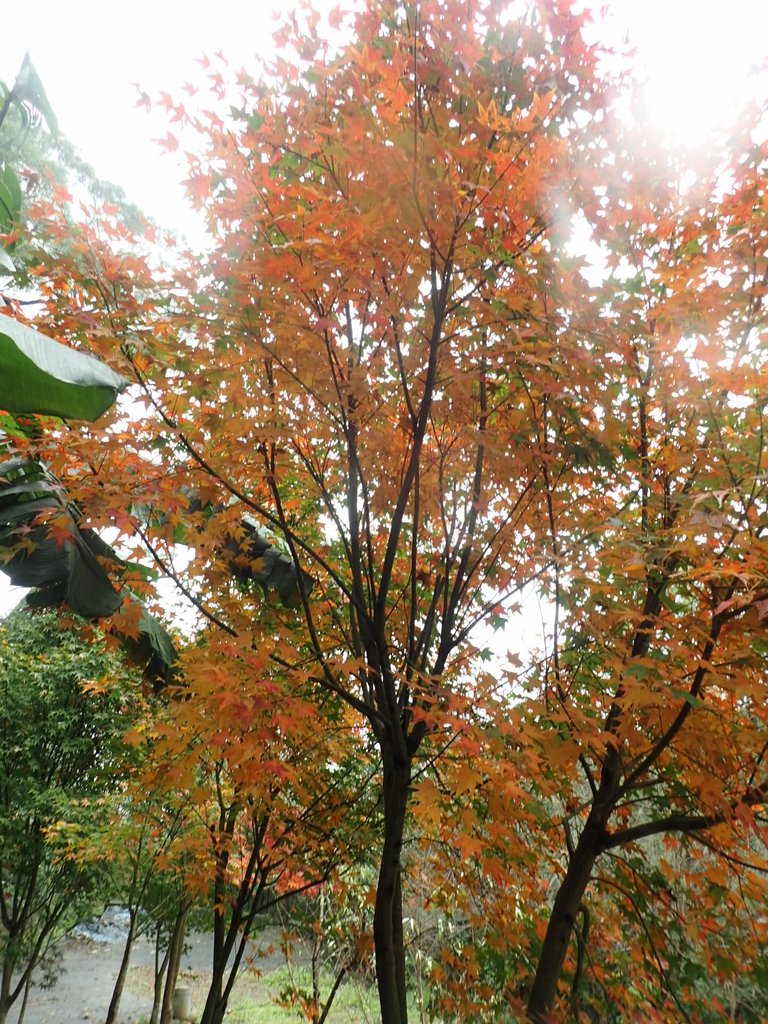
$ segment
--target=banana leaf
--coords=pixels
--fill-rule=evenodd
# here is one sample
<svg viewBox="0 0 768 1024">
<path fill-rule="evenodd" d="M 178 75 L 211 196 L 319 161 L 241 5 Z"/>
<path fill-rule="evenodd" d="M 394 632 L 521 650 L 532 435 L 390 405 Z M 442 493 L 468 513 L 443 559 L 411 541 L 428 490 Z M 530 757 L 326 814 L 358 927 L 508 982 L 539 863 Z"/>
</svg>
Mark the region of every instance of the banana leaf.
<svg viewBox="0 0 768 1024">
<path fill-rule="evenodd" d="M 113 616 L 126 602 L 137 603 L 133 596 L 118 580 L 130 566 L 90 528 L 79 525 L 82 518 L 57 480 L 41 464 L 18 456 L 0 463 L 0 558 L 5 558 L 0 567 L 13 584 L 32 589 L 25 602 L 31 607 L 67 606 L 86 618 L 97 619 Z M 297 603 L 301 590 L 307 595 L 313 587 L 312 578 L 302 570 L 300 576 L 290 555 L 280 550 L 249 516 L 244 516 L 237 534 L 226 537 L 223 551 L 234 578 L 244 584 L 253 582 L 277 594 L 287 606 Z M 177 655 L 171 637 L 158 620 L 141 607 L 137 635 L 120 635 L 131 658 L 143 667 L 147 676 L 157 683 L 169 681 Z M 188 495 L 190 510 L 215 515 L 223 506 L 203 505 L 192 491 Z"/>
<path fill-rule="evenodd" d="M 52 134 L 56 134 L 58 130 L 57 120 L 49 102 L 42 82 L 30 59 L 29 51 L 24 56 L 20 70 L 12 90 L 12 95 L 15 99 L 36 109 L 44 118 Z"/>
<path fill-rule="evenodd" d="M 94 421 L 114 403 L 118 393 L 126 387 L 128 382 L 97 359 L 63 345 L 6 315 L 0 315 L 0 409 L 13 414 L 39 414 Z"/>
<path fill-rule="evenodd" d="M 301 591 L 308 596 L 313 586 L 312 577 L 302 569 L 299 575 L 293 559 L 274 544 L 271 536 L 257 526 L 251 517 L 246 515 L 241 520 L 242 537 L 228 537 L 225 542 L 226 551 L 229 556 L 228 561 L 233 576 L 241 583 L 255 582 L 266 590 L 276 592 L 285 605 L 294 605 L 299 601 Z"/>
<path fill-rule="evenodd" d="M 291 556 L 277 546 L 275 535 L 260 526 L 248 513 L 241 518 L 237 531 L 225 537 L 222 552 L 234 578 L 243 584 L 254 583 L 263 587 L 265 591 L 276 592 L 284 604 L 292 606 L 298 603 L 301 593 L 308 595 L 312 590 L 314 581 L 310 575 L 303 570 L 299 572 Z M 189 504 L 189 511 L 193 513 L 202 512 L 207 520 L 214 517 L 225 509 L 225 505 L 218 503 L 203 503 L 195 489 L 184 487 L 183 492 Z M 134 507 L 133 512 L 143 519 L 148 515 L 148 510 Z M 194 534 L 190 531 L 183 539 L 191 546 L 195 545 Z M 157 521 L 163 522 L 162 514 Z"/>
<path fill-rule="evenodd" d="M 97 618 L 109 616 L 117 610 L 122 600 L 96 556 L 103 556 L 106 546 L 91 529 L 81 529 L 57 482 L 38 464 L 30 460 L 15 458 L 0 464 L 0 550 L 7 555 L 2 567 L 12 584 L 35 589 L 28 603 L 37 606 L 49 606 L 64 603 L 84 617 Z M 56 530 L 50 528 L 55 522 Z"/>
<path fill-rule="evenodd" d="M 66 606 L 87 619 L 109 618 L 127 604 L 140 604 L 138 635 L 120 637 L 132 658 L 153 681 L 169 681 L 176 655 L 171 637 L 126 588 L 118 590 L 113 581 L 127 568 L 127 563 L 90 528 L 80 526 L 80 517 L 55 479 L 38 463 L 19 457 L 0 463 L 0 556 L 6 556 L 0 567 L 14 585 L 31 588 L 25 603 L 30 608 Z"/>
</svg>

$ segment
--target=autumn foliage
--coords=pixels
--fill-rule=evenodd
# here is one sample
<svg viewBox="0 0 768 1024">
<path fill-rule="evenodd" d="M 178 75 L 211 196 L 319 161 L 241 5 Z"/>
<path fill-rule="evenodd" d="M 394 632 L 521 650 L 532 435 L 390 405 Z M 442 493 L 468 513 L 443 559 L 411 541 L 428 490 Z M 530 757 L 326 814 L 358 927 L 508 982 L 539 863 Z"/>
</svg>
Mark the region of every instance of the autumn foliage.
<svg viewBox="0 0 768 1024">
<path fill-rule="evenodd" d="M 217 780 L 221 815 L 236 805 L 278 869 L 294 872 L 302 859 L 319 877 L 350 855 L 354 831 L 376 806 L 374 946 L 382 1021 L 405 1024 L 409 1002 L 402 906 L 418 894 L 448 930 L 431 979 L 439 1019 L 621 1020 L 760 1019 L 736 980 L 758 976 L 765 943 L 766 641 L 768 610 L 764 318 L 768 275 L 764 119 L 755 108 L 704 157 L 661 150 L 629 111 L 622 85 L 578 5 L 541 0 L 517 16 L 502 3 L 437 0 L 414 5 L 377 2 L 330 19 L 345 41 L 330 46 L 319 16 L 305 9 L 279 27 L 274 65 L 235 73 L 222 64 L 205 68 L 213 95 L 166 102 L 189 161 L 188 198 L 208 223 L 210 249 L 194 256 L 149 235 L 140 240 L 113 210 L 73 213 L 66 194 L 29 212 L 44 326 L 71 345 L 88 347 L 133 381 L 129 403 L 96 427 L 54 427 L 17 444 L 57 474 L 94 528 L 117 526 L 127 561 L 121 584 L 151 599 L 151 584 L 130 566 L 141 559 L 172 580 L 195 618 L 177 668 L 168 715 L 153 735 L 179 785 L 202 797 L 200 773 Z M 284 605 L 249 582 L 247 548 L 237 547 L 246 514 L 276 539 L 304 579 Z M 505 657 L 504 622 L 537 596 L 544 602 L 547 640 L 526 664 Z M 236 829 L 211 841 L 235 849 Z"/>
</svg>

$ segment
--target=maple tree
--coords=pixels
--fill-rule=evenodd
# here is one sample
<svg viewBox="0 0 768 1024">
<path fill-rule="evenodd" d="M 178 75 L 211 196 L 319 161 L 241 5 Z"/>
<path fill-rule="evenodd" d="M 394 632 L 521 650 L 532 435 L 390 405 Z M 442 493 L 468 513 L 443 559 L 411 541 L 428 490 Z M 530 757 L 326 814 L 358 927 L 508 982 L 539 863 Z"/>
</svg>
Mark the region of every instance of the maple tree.
<svg viewBox="0 0 768 1024">
<path fill-rule="evenodd" d="M 181 654 L 184 677 L 177 704 L 172 702 L 163 721 L 152 725 L 148 733 L 153 748 L 151 777 L 188 795 L 187 812 L 198 824 L 182 847 L 186 889 L 199 907 L 208 903 L 212 925 L 212 975 L 200 1019 L 203 1024 L 221 1024 L 238 972 L 248 959 L 247 945 L 258 923 L 272 907 L 323 882 L 367 834 L 364 797 L 367 757 L 340 707 L 326 709 L 325 730 L 318 731 L 314 708 L 280 668 L 270 667 L 265 630 L 257 653 L 251 637 L 201 636 L 195 649 Z M 228 682 L 232 675 L 239 679 L 237 691 Z"/>
<path fill-rule="evenodd" d="M 128 924 L 121 958 L 104 1024 L 118 1020 L 121 1000 L 136 939 L 154 926 L 156 960 L 155 983 L 155 1005 L 152 1016 L 156 1024 L 163 999 L 169 1008 L 178 969 L 173 971 L 176 930 L 174 926 L 181 915 L 183 923 L 189 911 L 190 900 L 183 888 L 186 832 L 192 827 L 186 816 L 188 795 L 170 791 L 168 786 L 147 788 L 149 769 L 141 759 L 143 745 L 137 739 L 145 728 L 148 711 L 146 705 L 125 735 L 126 746 L 133 751 L 133 763 L 120 790 L 111 799 L 102 801 L 100 827 L 69 837 L 66 846 L 66 859 L 78 864 L 96 863 L 101 865 L 107 877 L 105 887 L 110 904 L 118 904 L 126 911 Z"/>
<path fill-rule="evenodd" d="M 538 571 L 522 537 L 524 518 L 540 508 L 539 468 L 522 442 L 529 425 L 524 397 L 507 395 L 509 349 L 522 345 L 533 356 L 539 333 L 528 326 L 538 315 L 547 317 L 545 287 L 567 287 L 545 241 L 581 150 L 593 142 L 585 126 L 600 103 L 594 53 L 583 43 L 576 15 L 544 10 L 505 25 L 502 7 L 488 6 L 476 20 L 455 4 L 431 15 L 375 5 L 355 17 L 355 43 L 326 59 L 310 11 L 284 38 L 313 69 L 298 76 L 279 60 L 275 90 L 244 78 L 240 83 L 241 125 L 223 132 L 213 120 L 206 159 L 191 162 L 189 193 L 204 206 L 222 242 L 204 267 L 192 266 L 184 283 L 194 297 L 194 343 L 186 354 L 154 337 L 138 342 L 133 366 L 198 477 L 235 497 L 283 536 L 294 560 L 316 579 L 316 593 L 300 595 L 308 648 L 284 658 L 322 691 L 338 695 L 370 724 L 382 757 L 383 831 L 373 928 L 382 1019 L 390 1023 L 407 1019 L 402 909 L 402 844 L 414 764 L 423 742 L 447 705 L 471 697 L 461 678 L 470 628 Z M 219 586 L 206 602 L 229 621 L 247 611 L 240 599 L 224 604 Z M 168 357 L 183 376 L 156 381 L 158 361 Z M 545 389 L 550 375 L 543 366 L 534 387 Z M 519 442 L 512 462 L 505 449 L 513 437 Z"/>
<path fill-rule="evenodd" d="M 279 1005 L 299 1008 L 310 1024 L 324 1024 L 342 985 L 351 975 L 367 975 L 372 967 L 372 946 L 369 921 L 371 869 L 363 861 L 356 865 L 345 865 L 345 872 L 337 873 L 316 888 L 306 897 L 286 904 L 286 917 L 281 920 L 283 931 L 282 945 L 289 973 L 289 983 L 282 988 L 278 998 Z M 294 964 L 297 939 L 302 943 L 309 960 L 308 970 L 299 962 Z"/>
<path fill-rule="evenodd" d="M 565 1 L 535 3 L 517 16 L 503 4 L 435 0 L 414 5 L 375 3 L 329 19 L 351 39 L 334 49 L 323 41 L 319 16 L 304 8 L 276 34 L 279 56 L 257 76 L 204 64 L 216 102 L 206 114 L 163 97 L 190 157 L 188 195 L 208 219 L 212 249 L 203 257 L 169 249 L 164 271 L 113 209 L 74 216 L 63 193 L 30 214 L 43 326 L 99 355 L 135 383 L 131 415 L 15 441 L 21 456 L 43 463 L 66 486 L 88 529 L 118 526 L 127 561 L 150 558 L 191 602 L 205 629 L 181 656 L 188 698 L 172 705 L 179 724 L 198 715 L 197 726 L 168 732 L 171 753 L 179 735 L 207 735 L 237 779 L 220 808 L 225 822 L 231 795 L 272 802 L 251 774 L 267 765 L 306 808 L 342 747 L 303 760 L 305 737 L 327 730 L 355 744 L 371 736 L 381 760 L 382 819 L 373 931 L 383 1024 L 408 1019 L 402 908 L 407 828 L 430 835 L 435 876 L 454 880 L 438 895 L 487 928 L 448 962 L 463 984 L 457 1015 L 516 1012 L 544 1022 L 570 1002 L 604 1008 L 623 997 L 652 1019 L 677 1014 L 695 987 L 663 964 L 680 958 L 686 935 L 714 973 L 734 971 L 693 934 L 676 894 L 711 905 L 734 870 L 742 887 L 721 917 L 738 930 L 738 915 L 764 900 L 764 623 L 766 604 L 764 443 L 765 155 L 758 110 L 700 163 L 658 152 L 644 131 L 629 132 L 621 95 L 586 36 L 589 17 Z M 482 627 L 500 623 L 532 587 L 548 599 L 553 622 L 546 655 L 527 672 L 484 663 Z M 257 587 L 265 555 L 247 544 L 252 529 L 270 530 L 297 582 L 279 607 Z M 482 978 L 485 937 L 492 952 L 522 951 L 498 994 Z M 596 275 L 570 241 L 577 217 L 602 265 Z M 114 629 L 137 632 L 137 609 L 122 605 Z M 585 978 L 590 948 L 619 964 L 613 978 L 593 960 Z M 629 949 L 615 938 L 627 914 L 637 923 Z M 188 566 L 177 566 L 182 541 L 195 548 Z M 647 840 L 663 835 L 665 846 L 649 860 Z M 450 995 L 450 977 L 437 969 L 433 981 Z M 151 595 L 146 573 L 131 585 Z"/>
<path fill-rule="evenodd" d="M 554 577 L 552 593 L 563 631 L 557 622 L 545 691 L 559 709 L 551 718 L 571 737 L 568 758 L 580 758 L 587 796 L 570 796 L 566 827 L 578 823 L 565 875 L 556 895 L 528 1008 L 540 1013 L 552 1005 L 565 950 L 597 860 L 615 850 L 618 877 L 639 841 L 652 835 L 690 836 L 704 831 L 726 862 L 730 852 L 743 851 L 745 887 L 766 862 L 749 849 L 748 835 L 766 838 L 759 812 L 766 798 L 763 642 L 766 583 L 762 417 L 765 401 L 762 344 L 766 281 L 763 148 L 749 145 L 757 126 L 753 115 L 719 158 L 699 164 L 696 184 L 685 182 L 682 168 L 649 163 L 634 137 L 631 154 L 614 151 L 627 199 L 614 206 L 609 185 L 596 235 L 615 254 L 598 297 L 614 327 L 601 359 L 623 361 L 624 378 L 605 381 L 604 397 L 593 415 L 608 458 L 590 460 L 586 488 L 576 479 L 565 492 L 555 481 L 546 486 L 552 550 L 583 552 Z M 575 523 L 565 508 L 581 493 L 590 496 Z"/>
<path fill-rule="evenodd" d="M 610 163 L 593 182 L 594 239 L 602 244 L 606 265 L 587 297 L 596 317 L 581 341 L 603 383 L 573 429 L 581 378 L 562 378 L 556 391 L 530 399 L 531 422 L 536 422 L 545 501 L 541 542 L 554 558 L 539 585 L 552 609 L 551 648 L 525 680 L 531 698 L 512 702 L 513 735 L 502 745 L 499 720 L 484 743 L 489 760 L 475 759 L 474 802 L 461 812 L 480 873 L 447 859 L 446 868 L 486 887 L 487 901 L 466 910 L 479 922 L 495 918 L 493 944 L 517 947 L 518 964 L 510 965 L 505 1000 L 537 1020 L 548 1020 L 556 1007 L 567 957 L 573 1006 L 583 997 L 601 1019 L 630 1000 L 643 1019 L 683 1019 L 695 1006 L 715 1020 L 727 1012 L 721 993 L 738 976 L 758 976 L 765 934 L 766 821 L 765 618 L 764 338 L 766 271 L 764 144 L 760 144 L 762 111 L 749 109 L 737 133 L 697 161 L 695 184 L 686 157 L 661 153 L 625 116 L 614 128 Z M 531 893 L 522 911 L 519 883 L 504 879 L 500 869 L 531 864 L 534 849 L 538 879 L 552 877 L 546 902 Z M 453 959 L 465 982 L 482 974 L 475 947 L 470 958 Z M 723 927 L 740 936 L 734 958 L 714 936 Z M 455 800 L 442 827 L 457 849 Z M 565 845 L 538 823 L 553 824 L 553 801 Z M 631 939 L 612 930 L 630 920 Z M 703 989 L 703 973 L 720 983 Z M 520 785 L 520 770 L 537 784 Z M 575 308 L 567 321 L 579 331 Z"/>
</svg>

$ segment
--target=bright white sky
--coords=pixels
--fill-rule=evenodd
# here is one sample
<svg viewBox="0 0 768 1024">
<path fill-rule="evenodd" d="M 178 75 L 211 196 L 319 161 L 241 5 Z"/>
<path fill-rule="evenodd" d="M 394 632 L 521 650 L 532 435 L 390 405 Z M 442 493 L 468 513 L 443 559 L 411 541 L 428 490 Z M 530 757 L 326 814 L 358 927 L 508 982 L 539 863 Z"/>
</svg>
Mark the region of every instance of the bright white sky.
<svg viewBox="0 0 768 1024">
<path fill-rule="evenodd" d="M 184 82 L 200 80 L 199 56 L 222 51 L 232 67 L 249 66 L 255 53 L 270 52 L 273 8 L 294 6 L 291 0 L 134 0 L 129 4 L 100 0 L 37 0 L 22 13 L 6 17 L 0 41 L 0 80 L 12 83 L 28 48 L 62 129 L 100 176 L 122 186 L 130 200 L 161 225 L 187 230 L 190 218 L 178 184 L 179 170 L 174 158 L 161 154 L 153 139 L 166 133 L 163 110 L 153 111 L 151 118 L 136 105 L 135 81 L 154 98 L 161 89 L 177 96 Z M 768 60 L 768 0 L 614 0 L 601 37 L 616 45 L 628 34 L 637 49 L 637 64 L 647 81 L 647 103 L 660 132 L 694 145 L 714 123 L 731 115 L 739 100 L 758 86 L 752 69 Z M 19 598 L 0 577 L 0 615 Z M 318 0 L 320 9 L 330 10 L 335 0 Z M 602 0 L 588 0 L 597 8 Z"/>
<path fill-rule="evenodd" d="M 187 217 L 174 158 L 161 154 L 152 139 L 165 134 L 162 110 L 150 116 L 136 106 L 135 81 L 153 97 L 162 89 L 176 96 L 184 82 L 201 78 L 197 57 L 221 50 L 232 66 L 249 65 L 255 52 L 267 53 L 271 47 L 271 10 L 293 6 L 292 0 L 151 0 L 134 0 L 130 5 L 101 0 L 36 0 L 23 14 L 6 20 L 0 41 L 0 79 L 11 83 L 28 48 L 63 130 L 102 177 L 123 186 L 131 200 L 157 221 L 170 226 L 183 226 Z M 628 33 L 638 50 L 638 63 L 647 75 L 650 108 L 662 131 L 694 142 L 713 121 L 732 112 L 736 99 L 755 86 L 749 70 L 768 58 L 768 2 L 764 0 L 613 0 L 614 13 L 602 33 L 605 39 L 616 44 Z M 320 9 L 330 10 L 335 0 L 319 0 Z M 587 0 L 597 9 L 603 0 Z"/>
</svg>

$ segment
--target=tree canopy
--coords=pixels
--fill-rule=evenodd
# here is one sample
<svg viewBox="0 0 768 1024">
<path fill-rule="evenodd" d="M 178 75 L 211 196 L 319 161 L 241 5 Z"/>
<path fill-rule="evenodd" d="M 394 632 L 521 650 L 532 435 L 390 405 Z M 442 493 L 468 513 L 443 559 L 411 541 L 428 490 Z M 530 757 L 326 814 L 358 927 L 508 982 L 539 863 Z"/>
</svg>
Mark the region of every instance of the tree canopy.
<svg viewBox="0 0 768 1024">
<path fill-rule="evenodd" d="M 127 771 L 126 751 L 120 740 L 135 707 L 130 679 L 122 663 L 94 637 L 86 643 L 72 630 L 60 625 L 54 613 L 30 616 L 19 611 L 0 624 L 0 910 L 0 1020 L 6 1021 L 9 1011 L 29 985 L 31 977 L 48 958 L 57 939 L 89 912 L 100 892 L 101 865 L 95 860 L 84 862 L 66 857 L 67 843 L 72 835 L 85 836 L 98 829 L 104 801 L 121 786 Z M 106 676 L 111 680 L 108 689 L 101 685 Z"/>
<path fill-rule="evenodd" d="M 189 156 L 188 198 L 207 215 L 211 248 L 204 255 L 163 247 L 162 269 L 151 233 L 141 238 L 109 204 L 75 214 L 62 190 L 26 211 L 42 329 L 97 356 L 131 384 L 128 406 L 91 425 L 51 422 L 10 442 L 14 457 L 47 467 L 78 511 L 78 528 L 119 530 L 120 565 L 105 566 L 116 592 L 126 585 L 151 600 L 154 573 L 170 578 L 199 617 L 178 658 L 179 722 L 204 710 L 231 768 L 268 763 L 298 806 L 311 804 L 346 757 L 376 755 L 379 820 L 373 936 L 383 1024 L 406 1024 L 409 984 L 402 916 L 420 870 L 428 864 L 431 904 L 460 918 L 471 939 L 435 967 L 436 1006 L 459 1019 L 564 1019 L 568 1010 L 605 1020 L 613 1009 L 650 1019 L 716 1018 L 721 1002 L 700 971 L 727 983 L 758 967 L 765 937 L 765 618 L 768 607 L 764 320 L 768 283 L 765 112 L 753 106 L 705 155 L 662 150 L 627 101 L 627 85 L 589 34 L 589 14 L 571 3 L 542 0 L 517 13 L 497 1 L 380 2 L 330 18 L 348 41 L 330 46 L 308 7 L 281 25 L 273 64 L 239 72 L 208 64 L 209 96 L 166 101 Z M 504 621 L 534 592 L 552 612 L 544 650 L 526 666 L 500 657 Z M 136 607 L 123 602 L 111 622 L 124 636 L 139 631 Z M 35 530 L 62 542 L 48 504 L 35 510 Z M 287 590 L 269 582 L 276 560 L 291 574 Z M 733 938 L 733 956 L 713 940 L 718 928 Z M 305 758 L 309 737 L 328 739 Z M 177 546 L 193 549 L 182 569 Z"/>
</svg>

